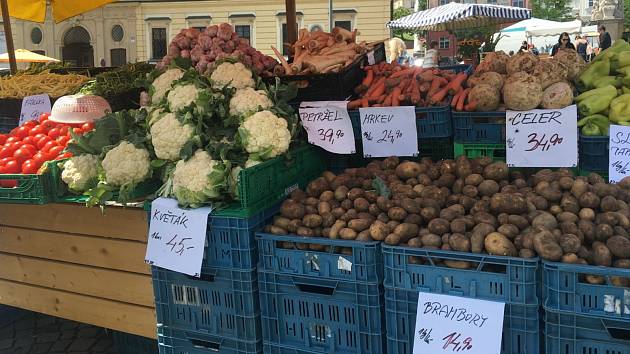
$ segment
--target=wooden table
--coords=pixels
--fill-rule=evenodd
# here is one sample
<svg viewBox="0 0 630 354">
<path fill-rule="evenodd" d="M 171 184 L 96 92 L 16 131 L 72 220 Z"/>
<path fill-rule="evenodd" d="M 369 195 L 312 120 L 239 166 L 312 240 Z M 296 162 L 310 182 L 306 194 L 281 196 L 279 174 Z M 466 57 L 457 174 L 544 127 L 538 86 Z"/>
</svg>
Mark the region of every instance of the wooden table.
<svg viewBox="0 0 630 354">
<path fill-rule="evenodd" d="M 107 207 L 103 214 L 99 208 L 88 208 L 80 204 L 23 205 L 12 204 L 0 204 L 0 303 L 63 318 L 152 338 L 156 338 L 156 324 L 153 291 L 149 266 L 144 263 L 147 238 L 147 215 L 140 209 Z"/>
</svg>

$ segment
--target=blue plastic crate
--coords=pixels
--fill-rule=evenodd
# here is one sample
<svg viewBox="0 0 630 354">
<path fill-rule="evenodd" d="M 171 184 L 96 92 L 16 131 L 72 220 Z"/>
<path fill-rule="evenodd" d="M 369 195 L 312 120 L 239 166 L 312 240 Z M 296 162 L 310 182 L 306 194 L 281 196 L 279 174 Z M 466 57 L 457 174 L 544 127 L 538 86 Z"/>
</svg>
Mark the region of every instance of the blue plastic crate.
<svg viewBox="0 0 630 354">
<path fill-rule="evenodd" d="M 394 289 L 409 290 L 460 296 L 523 305 L 539 305 L 541 291 L 539 282 L 540 276 L 538 259 L 528 259 L 513 257 L 493 256 L 485 254 L 478 254 L 383 245 L 385 272 L 385 286 Z M 449 268 L 440 264 L 443 260 L 466 261 L 471 263 L 471 269 L 461 269 Z"/>
<path fill-rule="evenodd" d="M 259 249 L 259 271 L 275 272 L 280 274 L 306 276 L 317 278 L 346 281 L 355 281 L 375 283 L 381 283 L 383 279 L 382 255 L 381 254 L 381 242 L 361 242 L 297 236 L 280 236 L 258 232 L 257 237 Z M 298 244 L 320 245 L 326 247 L 325 251 L 302 250 L 297 248 L 286 249 L 281 246 L 286 242 Z M 343 266 L 348 261 L 350 265 L 350 270 Z M 348 254 L 351 249 L 352 254 Z"/>
<path fill-rule="evenodd" d="M 457 64 L 459 65 L 444 66 L 440 66 L 439 69 L 444 70 L 451 70 L 456 73 L 465 72 L 467 75 L 471 75 L 473 72 L 473 66 L 469 64 Z"/>
<path fill-rule="evenodd" d="M 451 119 L 451 111 L 449 106 L 438 106 L 436 107 L 415 107 L 417 132 L 417 136 L 419 139 L 428 138 L 438 138 L 451 137 L 453 134 L 453 129 Z M 348 111 L 352 124 L 355 137 L 360 143 L 361 135 L 361 129 L 360 114 L 358 109 Z"/>
<path fill-rule="evenodd" d="M 452 117 L 454 132 L 454 139 L 456 143 L 494 144 L 505 144 L 505 124 L 506 112 L 458 112 L 452 111 Z"/>
<path fill-rule="evenodd" d="M 587 316 L 593 316 L 627 321 L 630 327 L 630 287 L 619 287 L 612 284 L 611 277 L 630 278 L 630 269 L 616 268 L 570 264 L 544 261 L 543 266 L 543 276 L 544 290 L 543 304 L 546 309 L 577 314 Z M 586 275 L 593 275 L 602 276 L 605 280 L 605 284 L 601 285 L 590 284 L 584 279 Z M 619 303 L 619 308 L 614 304 Z"/>
<path fill-rule="evenodd" d="M 260 318 L 260 308 L 258 294 L 257 274 L 255 270 L 244 271 L 236 270 L 231 271 L 223 270 L 215 270 L 209 273 L 202 273 L 201 279 L 156 267 L 152 270 L 157 320 L 158 326 L 165 326 L 208 335 L 215 335 L 230 339 L 246 340 L 254 342 L 261 339 Z"/>
<path fill-rule="evenodd" d="M 123 332 L 113 331 L 113 340 L 116 350 L 116 354 L 154 354 L 158 352 L 158 345 L 156 340 Z"/>
<path fill-rule="evenodd" d="M 546 353 L 561 354 L 630 354 L 630 322 L 600 318 L 546 310 L 544 319 L 546 343 Z"/>
<path fill-rule="evenodd" d="M 159 350 L 159 354 L 262 354 L 262 341 L 250 341 L 226 338 L 221 336 L 206 335 L 162 326 L 158 326 L 157 330 L 158 334 Z"/>
<path fill-rule="evenodd" d="M 378 284 L 286 275 L 271 272 L 259 271 L 260 296 L 261 304 L 264 352 L 270 354 L 295 354 L 318 353 L 355 354 L 365 353 L 376 354 L 384 353 L 384 324 L 382 287 Z"/>
<path fill-rule="evenodd" d="M 579 159 L 579 168 L 590 171 L 608 171 L 609 165 L 609 136 L 585 136 L 580 133 L 578 143 Z"/>
<path fill-rule="evenodd" d="M 0 134 L 6 134 L 10 132 L 10 131 L 18 126 L 18 118 L 14 117 L 12 117 L 0 116 Z"/>
</svg>

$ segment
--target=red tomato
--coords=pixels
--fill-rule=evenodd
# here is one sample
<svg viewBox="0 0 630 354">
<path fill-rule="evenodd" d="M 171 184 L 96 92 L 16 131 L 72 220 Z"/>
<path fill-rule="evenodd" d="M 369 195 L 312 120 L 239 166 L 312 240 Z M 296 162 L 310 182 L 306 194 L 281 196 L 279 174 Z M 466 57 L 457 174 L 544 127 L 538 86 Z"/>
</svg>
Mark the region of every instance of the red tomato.
<svg viewBox="0 0 630 354">
<path fill-rule="evenodd" d="M 48 151 L 49 156 L 53 158 L 56 157 L 61 154 L 61 153 L 64 149 L 64 147 L 62 146 L 57 146 L 50 148 Z"/>
<path fill-rule="evenodd" d="M 4 134 L 0 134 L 0 145 L 4 145 L 6 142 L 8 138 L 8 136 Z"/>
<path fill-rule="evenodd" d="M 59 127 L 60 132 L 60 136 L 64 136 L 69 135 L 69 129 L 70 127 L 66 125 L 63 125 Z"/>
<path fill-rule="evenodd" d="M 94 123 L 92 122 L 87 122 L 82 125 L 81 128 L 84 132 L 88 132 L 94 129 Z"/>
<path fill-rule="evenodd" d="M 35 146 L 37 141 L 35 138 L 36 137 L 29 136 L 25 138 L 22 141 L 23 144 L 27 144 Z"/>
<path fill-rule="evenodd" d="M 53 139 L 45 144 L 44 145 L 40 150 L 46 152 L 47 152 L 52 148 L 60 145 L 55 141 Z"/>
<path fill-rule="evenodd" d="M 69 136 L 60 136 L 60 137 L 56 139 L 57 143 L 62 146 L 66 146 L 71 139 L 71 137 Z"/>
<path fill-rule="evenodd" d="M 49 120 L 47 120 L 43 122 L 42 121 L 41 126 L 43 126 L 46 131 L 48 131 L 56 127 L 57 125 L 58 124 L 54 122 Z"/>
<path fill-rule="evenodd" d="M 0 159 L 8 158 L 9 157 L 13 156 L 13 153 L 14 151 L 7 147 L 3 147 L 1 148 L 0 149 Z"/>
<path fill-rule="evenodd" d="M 21 170 L 23 174 L 36 174 L 38 169 L 39 169 L 39 166 L 31 160 L 26 160 L 22 165 L 22 166 Z"/>
<path fill-rule="evenodd" d="M 30 128 L 26 126 L 22 126 L 18 128 L 17 128 L 14 133 L 14 136 L 20 139 L 20 140 L 28 136 L 29 136 L 29 134 Z"/>
<path fill-rule="evenodd" d="M 14 142 L 20 142 L 22 139 L 16 136 L 12 136 L 10 137 L 6 140 L 5 144 L 13 143 Z"/>
<path fill-rule="evenodd" d="M 80 128 L 73 128 L 73 130 L 72 130 L 74 134 L 79 135 L 81 135 L 85 132 Z"/>
<path fill-rule="evenodd" d="M 29 135 L 34 136 L 35 136 L 38 134 L 46 134 L 47 132 L 47 130 L 41 125 L 39 125 L 35 127 L 31 129 L 30 128 Z"/>
<path fill-rule="evenodd" d="M 20 163 L 22 163 L 27 160 L 31 158 L 34 154 L 30 151 L 27 149 L 21 148 L 19 149 L 18 149 L 14 152 L 13 157 Z"/>
<path fill-rule="evenodd" d="M 35 154 L 38 150 L 34 145 L 30 144 L 25 144 L 23 141 L 22 144 L 20 147 L 22 149 L 27 149 L 33 154 Z"/>
<path fill-rule="evenodd" d="M 58 138 L 61 134 L 61 130 L 57 127 L 48 131 L 48 136 L 53 139 L 54 139 Z"/>
<path fill-rule="evenodd" d="M 40 141 L 38 140 L 42 138 L 42 137 L 46 137 L 49 135 L 41 133 L 34 136 L 34 137 L 36 141 Z"/>
<path fill-rule="evenodd" d="M 36 144 L 38 149 L 41 150 L 45 145 L 47 143 L 53 140 L 49 137 L 44 135 L 39 140 L 38 139 Z"/>
<path fill-rule="evenodd" d="M 55 160 L 59 160 L 73 157 L 73 154 L 69 152 L 66 152 L 60 155 L 56 158 L 55 159 Z"/>
<path fill-rule="evenodd" d="M 22 126 L 23 126 L 27 127 L 32 128 L 38 125 L 37 121 L 29 121 L 25 122 Z"/>
<path fill-rule="evenodd" d="M 39 151 L 41 152 L 38 152 L 34 155 L 33 156 L 31 160 L 37 164 L 39 166 L 41 166 L 44 162 L 48 161 L 48 157 L 46 153 Z"/>
<path fill-rule="evenodd" d="M 20 165 L 13 159 L 9 161 L 8 161 L 4 167 L 5 171 L 4 173 L 9 174 L 15 174 L 20 172 Z"/>
<path fill-rule="evenodd" d="M 22 144 L 22 142 L 20 141 L 18 142 L 13 142 L 9 144 L 5 144 L 5 145 L 14 151 L 18 149 Z"/>
<path fill-rule="evenodd" d="M 48 120 L 50 115 L 49 113 L 42 113 L 39 118 L 39 122 L 41 123 Z"/>
</svg>

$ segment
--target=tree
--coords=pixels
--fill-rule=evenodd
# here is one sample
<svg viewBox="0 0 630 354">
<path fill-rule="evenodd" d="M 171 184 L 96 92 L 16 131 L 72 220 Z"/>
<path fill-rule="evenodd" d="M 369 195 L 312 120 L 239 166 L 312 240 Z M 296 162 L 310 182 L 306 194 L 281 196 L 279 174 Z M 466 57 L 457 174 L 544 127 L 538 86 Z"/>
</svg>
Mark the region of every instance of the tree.
<svg viewBox="0 0 630 354">
<path fill-rule="evenodd" d="M 624 0 L 624 32 L 630 30 L 630 0 Z"/>
<path fill-rule="evenodd" d="M 560 21 L 573 20 L 574 18 L 572 13 L 572 9 L 569 5 L 569 0 L 533 0 L 532 7 L 532 17 L 549 20 L 556 21 Z"/>
<path fill-rule="evenodd" d="M 413 40 L 415 35 L 420 33 L 423 31 L 419 31 L 404 29 L 394 29 L 393 32 L 394 37 L 400 38 L 404 40 Z M 407 16 L 415 12 L 414 10 L 403 6 L 398 8 L 394 9 L 392 16 L 394 20 Z M 426 1 L 422 0 L 415 0 L 419 2 L 419 11 L 422 11 L 426 9 Z"/>
</svg>

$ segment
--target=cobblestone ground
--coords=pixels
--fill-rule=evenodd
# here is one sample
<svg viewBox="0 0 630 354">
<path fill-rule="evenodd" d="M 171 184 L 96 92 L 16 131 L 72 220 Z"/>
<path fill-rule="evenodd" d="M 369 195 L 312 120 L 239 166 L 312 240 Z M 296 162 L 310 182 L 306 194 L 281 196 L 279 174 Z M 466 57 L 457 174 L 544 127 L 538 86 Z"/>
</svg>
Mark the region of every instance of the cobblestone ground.
<svg viewBox="0 0 630 354">
<path fill-rule="evenodd" d="M 102 328 L 32 312 L 26 311 L 3 311 L 0 306 L 0 354 L 116 354 L 112 338 L 112 332 Z"/>
</svg>

